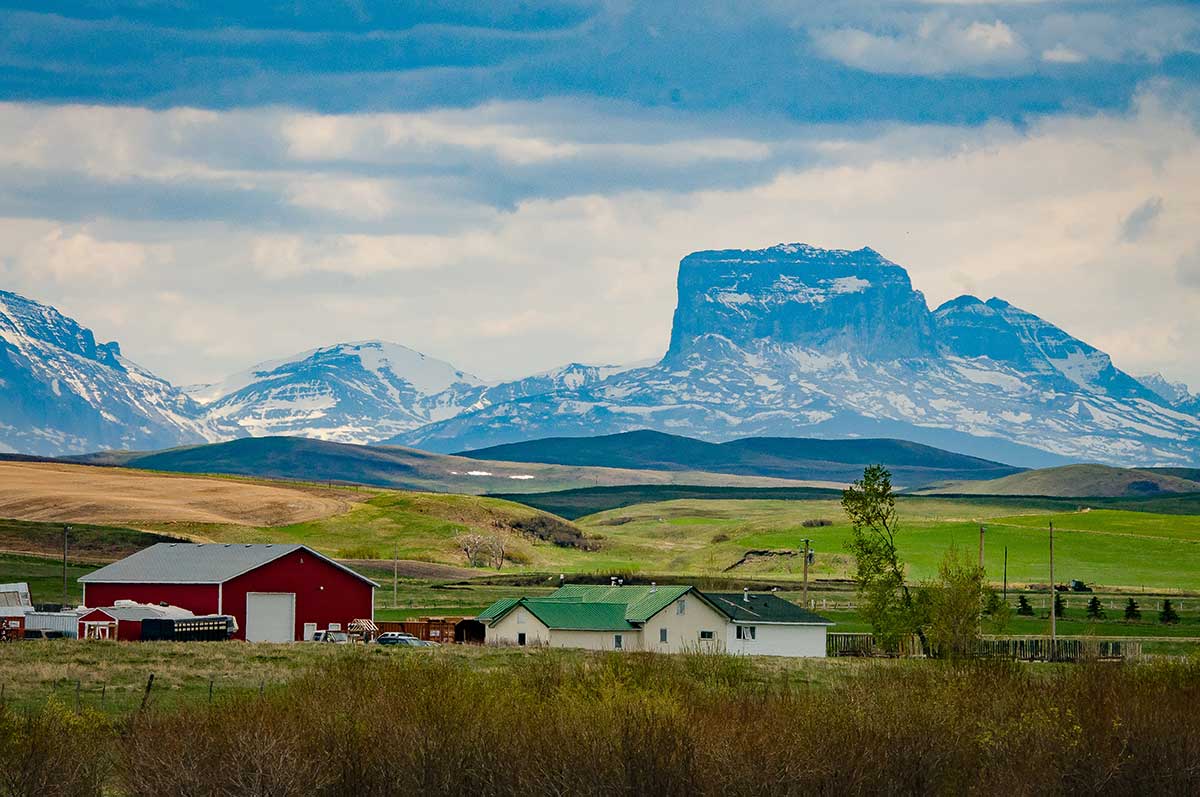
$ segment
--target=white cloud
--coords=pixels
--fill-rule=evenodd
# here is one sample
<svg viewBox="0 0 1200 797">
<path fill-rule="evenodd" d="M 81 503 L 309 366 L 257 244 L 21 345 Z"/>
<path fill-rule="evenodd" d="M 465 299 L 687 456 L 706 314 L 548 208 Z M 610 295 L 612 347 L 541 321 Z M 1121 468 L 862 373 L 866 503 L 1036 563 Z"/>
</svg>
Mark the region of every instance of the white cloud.
<svg viewBox="0 0 1200 797">
<path fill-rule="evenodd" d="M 1001 20 L 963 22 L 941 14 L 925 17 L 913 32 L 896 35 L 878 34 L 851 27 L 821 31 L 814 34 L 814 42 L 825 55 L 848 65 L 873 72 L 936 75 L 958 72 L 974 74 L 997 74 L 1016 70 L 1025 61 L 1027 50 L 1017 33 Z"/>
<path fill-rule="evenodd" d="M 796 240 L 837 247 L 872 246 L 910 269 L 914 282 L 935 303 L 964 291 L 1000 295 L 1107 349 L 1128 371 L 1158 370 L 1200 386 L 1200 366 L 1186 342 L 1200 339 L 1196 217 L 1200 217 L 1200 140 L 1183 98 L 1154 89 L 1129 114 L 1047 117 L 1018 128 L 996 123 L 973 129 L 902 125 L 876 131 L 776 126 L 763 141 L 713 130 L 707 137 L 751 164 L 792 146 L 806 157 L 774 167 L 762 180 L 719 187 L 590 189 L 496 206 L 422 185 L 409 172 L 353 171 L 357 162 L 385 163 L 394 154 L 385 141 L 374 150 L 366 137 L 334 159 L 298 166 L 275 108 L 200 117 L 211 139 L 172 141 L 147 120 L 186 132 L 187 118 L 130 110 L 129 125 L 112 109 L 99 109 L 92 125 L 84 108 L 69 111 L 77 151 L 100 151 L 89 130 L 121 152 L 124 175 L 181 163 L 215 185 L 269 186 L 327 218 L 319 230 L 304 222 L 253 224 L 207 219 L 131 219 L 113 215 L 72 224 L 56 218 L 0 218 L 0 253 L 5 287 L 57 305 L 108 339 L 119 339 L 130 356 L 178 382 L 210 381 L 260 360 L 342 340 L 382 337 L 412 346 L 487 378 L 517 376 L 574 359 L 618 363 L 661 355 L 669 329 L 678 259 L 694 249 L 762 246 Z M 573 149 L 658 147 L 665 155 L 675 143 L 700 141 L 695 129 L 621 110 L 587 136 L 563 123 L 556 134 Z M 534 138 L 553 140 L 546 107 L 525 106 Z M 1121 236 L 1132 214 L 1150 198 L 1161 198 L 1133 238 Z M 33 118 L 49 109 L 0 105 L 0 119 Z M 0 129 L 0 152 L 21 149 L 20 129 Z M 333 127 L 372 129 L 377 120 L 345 117 Z M 426 213 L 417 232 L 401 230 L 416 212 Z M 359 215 L 372 216 L 375 230 L 356 229 Z M 232 161 L 240 150 L 255 153 L 255 163 Z M 153 141 L 140 161 L 138 147 Z"/>
<path fill-rule="evenodd" d="M 1074 64 L 1086 62 L 1087 56 L 1060 43 L 1052 47 L 1043 51 L 1041 55 L 1042 60 L 1049 63 L 1070 64 Z"/>
</svg>

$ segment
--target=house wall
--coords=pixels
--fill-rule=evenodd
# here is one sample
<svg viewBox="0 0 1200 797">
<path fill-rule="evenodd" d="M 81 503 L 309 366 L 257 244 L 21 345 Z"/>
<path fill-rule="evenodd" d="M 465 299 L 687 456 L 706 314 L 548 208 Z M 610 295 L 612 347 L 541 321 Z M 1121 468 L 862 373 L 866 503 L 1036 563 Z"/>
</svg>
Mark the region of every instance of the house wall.
<svg viewBox="0 0 1200 797">
<path fill-rule="evenodd" d="M 223 585 L 221 613 L 235 616 L 239 627 L 234 639 L 244 639 L 246 627 L 246 593 L 251 592 L 295 593 L 295 624 L 293 640 L 302 640 L 304 623 L 316 623 L 319 629 L 327 629 L 330 623 L 340 623 L 343 631 L 353 619 L 374 619 L 374 587 L 369 583 L 304 550 L 298 550 L 229 581 Z"/>
<path fill-rule="evenodd" d="M 694 594 L 686 594 L 646 621 L 642 631 L 642 649 L 654 652 L 672 653 L 698 650 L 723 651 L 726 641 L 726 627 L 728 623 L 726 616 L 716 611 Z M 713 631 L 714 641 L 706 643 L 699 638 L 702 631 Z M 668 636 L 666 644 L 660 642 L 662 628 L 666 628 Z M 678 603 L 684 602 L 685 614 L 678 614 Z"/>
<path fill-rule="evenodd" d="M 775 624 L 767 623 L 739 623 L 727 622 L 726 648 L 728 652 L 749 655 L 801 657 L 825 657 L 827 627 L 822 625 L 802 625 L 786 623 Z M 738 625 L 755 627 L 755 640 L 738 640 L 736 635 Z"/>
<path fill-rule="evenodd" d="M 519 606 L 492 624 L 487 626 L 485 632 L 485 644 L 517 644 L 517 635 L 524 632 L 527 636 L 526 645 L 544 645 L 550 643 L 550 632 L 542 623 L 527 610 Z"/>
<path fill-rule="evenodd" d="M 115 584 L 93 583 L 84 585 L 84 605 L 95 607 L 114 606 L 118 600 L 129 600 L 145 604 L 156 604 L 163 602 L 186 609 L 197 615 L 218 614 L 218 586 L 214 584 Z"/>
<path fill-rule="evenodd" d="M 616 650 L 614 637 L 619 633 L 622 637 L 622 651 L 643 650 L 644 634 L 638 630 L 607 631 L 567 630 L 555 629 L 550 632 L 550 647 L 571 648 L 604 651 Z"/>
</svg>

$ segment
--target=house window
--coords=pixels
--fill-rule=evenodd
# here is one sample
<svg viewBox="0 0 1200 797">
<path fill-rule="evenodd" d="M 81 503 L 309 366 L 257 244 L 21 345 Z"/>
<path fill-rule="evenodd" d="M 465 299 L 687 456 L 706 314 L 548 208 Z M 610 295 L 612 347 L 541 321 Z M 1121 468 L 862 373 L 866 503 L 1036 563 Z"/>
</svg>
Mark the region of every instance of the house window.
<svg viewBox="0 0 1200 797">
<path fill-rule="evenodd" d="M 517 634 L 517 644 L 520 646 L 526 646 L 526 633 L 522 632 Z"/>
<path fill-rule="evenodd" d="M 680 599 L 676 605 L 676 615 L 685 615 L 686 611 L 686 599 Z"/>
<path fill-rule="evenodd" d="M 516 616 L 516 620 L 517 624 L 524 624 L 526 619 L 524 610 L 519 610 Z"/>
<path fill-rule="evenodd" d="M 623 649 L 623 636 L 620 634 L 616 634 L 614 637 L 614 649 L 619 650 Z"/>
<path fill-rule="evenodd" d="M 699 634 L 701 641 L 710 641 L 714 639 L 714 632 L 710 630 L 702 630 Z"/>
<path fill-rule="evenodd" d="M 664 627 L 665 628 L 660 628 L 659 637 L 659 641 L 664 644 L 668 642 L 668 629 Z"/>
<path fill-rule="evenodd" d="M 740 640 L 754 640 L 756 637 L 756 626 L 737 626 L 736 638 Z"/>
</svg>

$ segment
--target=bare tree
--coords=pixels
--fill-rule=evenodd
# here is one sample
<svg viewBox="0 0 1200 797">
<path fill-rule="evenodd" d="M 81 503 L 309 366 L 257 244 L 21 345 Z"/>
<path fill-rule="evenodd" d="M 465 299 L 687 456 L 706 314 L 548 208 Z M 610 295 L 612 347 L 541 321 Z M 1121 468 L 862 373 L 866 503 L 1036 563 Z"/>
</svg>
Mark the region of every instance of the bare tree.
<svg viewBox="0 0 1200 797">
<path fill-rule="evenodd" d="M 508 542 L 507 538 L 504 534 L 499 534 L 488 538 L 486 545 L 486 550 L 491 559 L 492 566 L 499 570 L 502 569 L 506 554 Z"/>
<path fill-rule="evenodd" d="M 482 566 L 484 562 L 484 556 L 488 543 L 489 538 L 477 533 L 469 532 L 458 535 L 453 539 L 466 558 L 469 566 L 474 567 Z"/>
</svg>

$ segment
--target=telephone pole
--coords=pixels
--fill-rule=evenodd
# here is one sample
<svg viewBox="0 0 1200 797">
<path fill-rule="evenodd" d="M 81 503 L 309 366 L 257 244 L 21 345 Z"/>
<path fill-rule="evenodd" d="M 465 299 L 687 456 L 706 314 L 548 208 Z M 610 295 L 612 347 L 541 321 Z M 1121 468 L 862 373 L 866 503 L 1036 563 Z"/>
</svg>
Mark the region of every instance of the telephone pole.
<svg viewBox="0 0 1200 797">
<path fill-rule="evenodd" d="M 1008 550 L 1006 545 L 1004 551 L 1003 578 L 1003 592 L 1004 600 L 1007 601 L 1007 568 Z"/>
<path fill-rule="evenodd" d="M 62 608 L 66 610 L 68 602 L 68 575 L 67 571 L 68 561 L 68 536 L 71 527 L 68 525 L 64 525 L 63 530 L 63 549 L 62 572 Z"/>
<path fill-rule="evenodd" d="M 393 573 L 393 608 L 398 608 L 398 542 L 394 544 Z"/>
<path fill-rule="evenodd" d="M 1055 659 L 1056 643 L 1056 614 L 1057 596 L 1054 578 L 1054 550 L 1053 546 L 1054 536 L 1054 532 L 1053 521 L 1049 522 L 1049 567 L 1051 598 L 1050 615 L 1051 642 L 1050 659 Z"/>
<path fill-rule="evenodd" d="M 809 607 L 808 600 L 808 583 L 809 561 L 809 552 L 810 538 L 804 538 L 803 563 L 803 590 L 802 594 L 803 605 L 806 610 Z"/>
<path fill-rule="evenodd" d="M 979 557 L 979 567 L 981 571 L 984 569 L 985 539 L 985 526 L 981 524 L 979 535 L 979 549 L 978 553 Z"/>
</svg>

